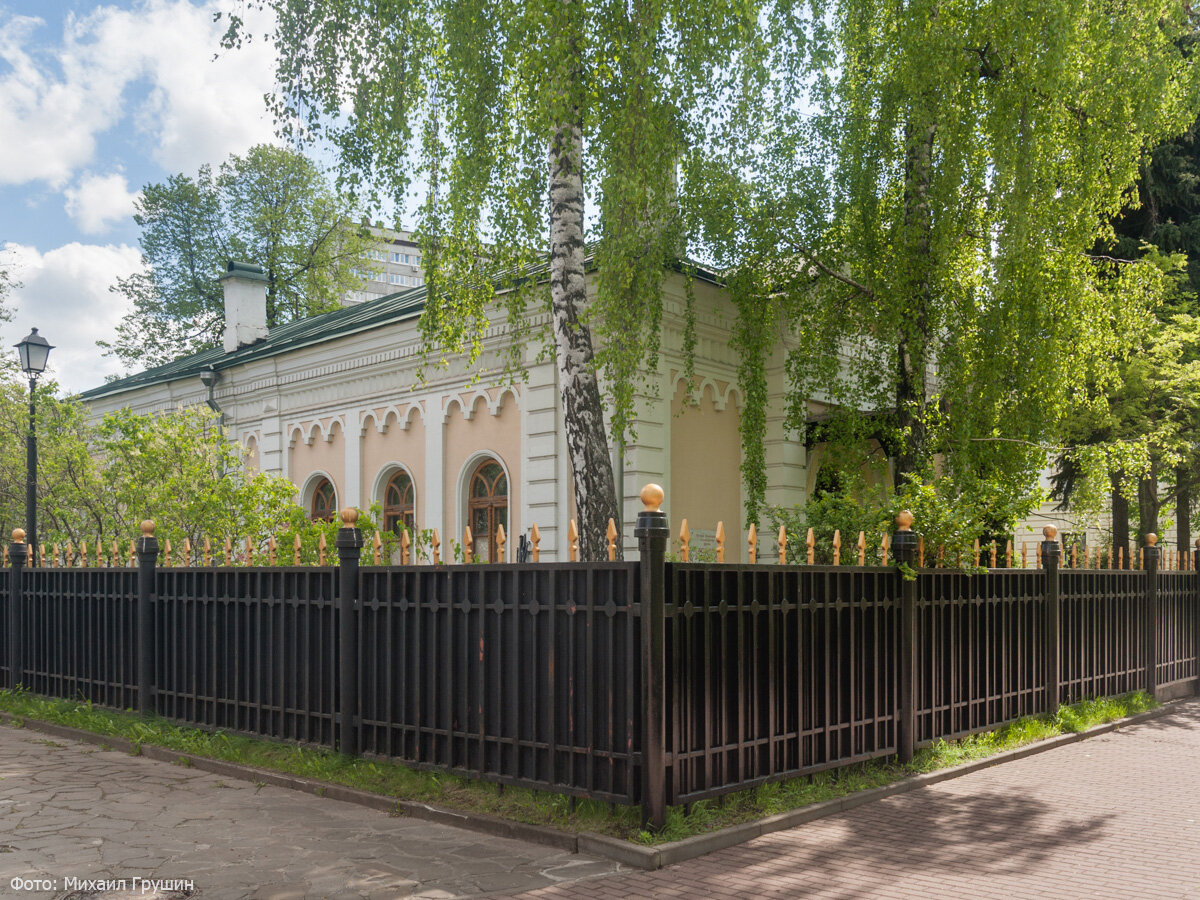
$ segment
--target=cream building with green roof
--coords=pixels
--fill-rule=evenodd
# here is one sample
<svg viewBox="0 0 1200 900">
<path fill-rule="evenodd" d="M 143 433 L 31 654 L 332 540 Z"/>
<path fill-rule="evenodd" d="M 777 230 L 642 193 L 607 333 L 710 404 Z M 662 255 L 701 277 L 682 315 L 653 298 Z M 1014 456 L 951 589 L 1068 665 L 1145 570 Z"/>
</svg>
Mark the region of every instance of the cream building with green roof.
<svg viewBox="0 0 1200 900">
<path fill-rule="evenodd" d="M 505 554 L 511 561 L 520 536 L 538 524 L 542 560 L 566 560 L 566 535 L 574 510 L 555 365 L 535 345 L 525 348 L 526 379 L 512 385 L 503 377 L 502 358 L 511 336 L 499 310 L 485 337 L 483 354 L 469 371 L 464 358 L 450 358 L 448 367 L 429 366 L 417 323 L 426 297 L 422 286 L 268 330 L 265 324 L 265 284 L 259 267 L 233 263 L 224 277 L 227 325 L 224 345 L 84 392 L 82 398 L 96 415 L 124 406 L 142 414 L 209 402 L 222 413 L 228 434 L 248 447 L 252 466 L 284 475 L 297 486 L 298 501 L 317 516 L 347 505 L 383 505 L 389 525 L 399 520 L 461 538 L 465 526 L 472 523 L 478 558 L 492 559 L 497 549 L 474 525 L 503 523 L 509 536 Z M 622 454 L 612 451 L 623 496 L 625 551 L 635 550 L 631 524 L 641 506 L 638 493 L 646 482 L 662 483 L 673 528 L 687 517 L 695 547 L 711 546 L 717 521 L 723 521 L 729 535 L 727 560 L 742 559 L 742 542 L 736 539 L 743 517 L 739 421 L 742 399 L 736 383 L 737 356 L 728 344 L 734 309 L 716 274 L 697 266 L 691 279 L 696 312 L 695 403 L 686 402 L 683 349 L 686 278 L 678 271 L 668 271 L 663 284 L 664 313 L 659 363 L 639 401 L 635 438 Z M 783 432 L 784 374 L 781 355 L 770 369 L 767 455 L 768 503 L 801 504 L 810 485 L 803 442 Z"/>
</svg>

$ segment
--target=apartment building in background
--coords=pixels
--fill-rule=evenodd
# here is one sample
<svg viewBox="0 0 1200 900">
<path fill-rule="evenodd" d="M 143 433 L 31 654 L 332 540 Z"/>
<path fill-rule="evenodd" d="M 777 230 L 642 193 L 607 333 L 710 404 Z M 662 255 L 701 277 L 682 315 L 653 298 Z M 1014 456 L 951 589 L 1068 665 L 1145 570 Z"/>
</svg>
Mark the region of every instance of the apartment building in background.
<svg viewBox="0 0 1200 900">
<path fill-rule="evenodd" d="M 420 249 L 411 232 L 385 228 L 378 224 L 369 227 L 372 234 L 377 240 L 377 245 L 365 251 L 363 264 L 358 270 L 363 283 L 359 290 L 348 292 L 343 298 L 343 305 L 354 305 L 423 285 L 424 281 Z"/>
</svg>

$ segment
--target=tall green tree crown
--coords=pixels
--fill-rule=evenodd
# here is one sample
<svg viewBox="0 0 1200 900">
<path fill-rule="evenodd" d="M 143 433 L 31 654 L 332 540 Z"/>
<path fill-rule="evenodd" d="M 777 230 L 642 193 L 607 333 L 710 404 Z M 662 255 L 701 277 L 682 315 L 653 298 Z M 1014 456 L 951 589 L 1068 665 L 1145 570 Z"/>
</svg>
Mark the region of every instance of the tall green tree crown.
<svg viewBox="0 0 1200 900">
<path fill-rule="evenodd" d="M 1120 261 L 1092 252 L 1117 212 L 1132 199 L 1140 163 L 1150 147 L 1194 121 L 1200 96 L 1197 68 L 1178 44 L 1191 25 L 1184 5 L 1163 0 L 1030 0 L 991 2 L 832 0 L 813 4 L 807 55 L 798 84 L 720 125 L 747 151 L 732 158 L 696 154 L 685 184 L 714 255 L 735 272 L 731 280 L 741 307 L 739 338 L 748 397 L 764 397 L 771 336 L 782 327 L 795 341 L 785 363 L 792 399 L 788 422 L 799 431 L 815 417 L 811 399 L 872 415 L 854 417 L 851 439 L 880 441 L 893 458 L 897 484 L 937 463 L 959 479 L 1026 491 L 1069 408 L 1104 402 L 1123 357 L 1144 330 L 1169 280 L 1161 267 Z M 750 518 L 755 520 L 764 490 L 763 415 L 753 407 L 743 421 Z"/>
<path fill-rule="evenodd" d="M 273 10 L 280 86 L 274 109 L 286 137 L 330 142 L 340 151 L 342 184 L 363 199 L 405 205 L 417 190 L 429 300 L 422 323 L 427 335 L 447 350 L 478 351 L 490 304 L 504 303 L 515 326 L 545 310 L 546 295 L 515 276 L 544 261 L 553 215 L 547 157 L 553 137 L 565 122 L 578 128 L 581 174 L 586 201 L 595 205 L 584 221 L 598 280 L 595 295 L 588 298 L 585 320 L 597 334 L 598 361 L 612 390 L 613 430 L 620 441 L 631 427 L 636 372 L 655 365 L 664 266 L 683 252 L 677 196 L 678 166 L 689 145 L 706 140 L 715 106 L 751 81 L 765 85 L 770 74 L 760 66 L 765 39 L 762 4 L 724 0 L 601 2 L 593 0 L 469 0 L 447 3 L 412 0 L 391 2 L 268 0 L 243 6 Z M 226 41 L 232 45 L 249 38 L 243 17 L 234 14 Z"/>
<path fill-rule="evenodd" d="M 340 296 L 361 286 L 360 255 L 370 241 L 367 231 L 352 224 L 351 208 L 335 194 L 320 167 L 298 152 L 270 145 L 258 145 L 241 157 L 233 155 L 215 171 L 203 165 L 195 178 L 181 174 L 143 188 L 136 205 L 135 221 L 142 228 L 143 270 L 118 281 L 112 290 L 132 301 L 133 309 L 119 324 L 115 340 L 100 344 L 129 367 L 148 368 L 219 344 L 224 330 L 224 301 L 220 277 L 230 259 L 257 262 L 267 274 L 267 327 L 337 308 Z"/>
</svg>

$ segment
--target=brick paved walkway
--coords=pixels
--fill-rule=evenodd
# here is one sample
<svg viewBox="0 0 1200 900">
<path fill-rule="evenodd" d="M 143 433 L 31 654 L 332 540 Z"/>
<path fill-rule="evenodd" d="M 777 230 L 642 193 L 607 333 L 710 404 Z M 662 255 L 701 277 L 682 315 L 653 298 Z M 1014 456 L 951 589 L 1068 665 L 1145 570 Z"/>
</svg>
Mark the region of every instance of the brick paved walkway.
<svg viewBox="0 0 1200 900">
<path fill-rule="evenodd" d="M 522 899 L 683 897 L 690 898 L 959 898 L 1184 898 L 1200 900 L 1200 700 L 1190 700 L 1167 715 L 1133 727 L 898 796 L 653 873 L 631 873 L 526 893 Z"/>
<path fill-rule="evenodd" d="M 463 897 L 502 892 L 527 899 L 666 897 L 979 898 L 1200 898 L 1200 700 L 1192 700 L 1151 722 L 879 802 L 654 873 L 618 871 L 616 865 L 517 841 L 492 838 L 271 787 L 222 780 L 213 775 L 0 726 L 0 897 L 62 898 L 65 876 L 80 878 L 147 876 L 194 879 L 205 900 L 321 898 Z M 58 890 L 14 892 L 11 877 L 56 877 Z"/>
<path fill-rule="evenodd" d="M 619 869 L 616 864 L 537 845 L 410 819 L 392 818 L 379 811 L 283 789 L 232 780 L 194 770 L 0 725 L 0 897 L 61 898 L 71 892 L 67 879 L 192 879 L 204 900 L 299 900 L 309 898 L 469 897 L 497 891 L 518 891 Z M 14 890 L 12 878 L 53 880 L 53 890 Z"/>
</svg>

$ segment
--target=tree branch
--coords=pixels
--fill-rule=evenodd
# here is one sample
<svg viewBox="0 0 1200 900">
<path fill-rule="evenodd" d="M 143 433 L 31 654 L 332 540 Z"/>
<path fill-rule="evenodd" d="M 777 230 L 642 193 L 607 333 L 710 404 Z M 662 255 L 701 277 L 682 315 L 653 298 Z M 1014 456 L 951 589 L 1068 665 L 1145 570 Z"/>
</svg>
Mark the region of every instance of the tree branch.
<svg viewBox="0 0 1200 900">
<path fill-rule="evenodd" d="M 816 268 L 824 274 L 855 289 L 871 300 L 878 301 L 878 296 L 874 291 L 852 278 L 836 271 L 823 263 L 810 254 L 806 249 L 793 244 L 793 250 L 804 258 L 804 262 Z"/>
</svg>

